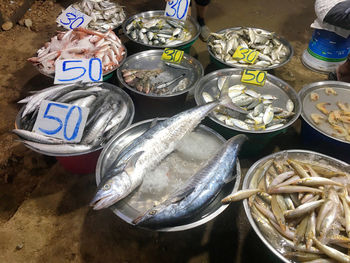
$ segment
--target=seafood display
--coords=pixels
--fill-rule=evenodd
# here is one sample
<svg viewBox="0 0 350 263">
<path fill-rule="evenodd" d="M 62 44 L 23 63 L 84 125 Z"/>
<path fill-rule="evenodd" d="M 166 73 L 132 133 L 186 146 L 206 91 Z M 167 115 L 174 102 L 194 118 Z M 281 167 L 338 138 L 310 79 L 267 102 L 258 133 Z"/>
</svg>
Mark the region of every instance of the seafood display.
<svg viewBox="0 0 350 263">
<path fill-rule="evenodd" d="M 194 129 L 209 112 L 219 105 L 230 107 L 234 110 L 239 110 L 226 96 L 220 100 L 213 102 L 184 111 L 162 122 L 156 123 L 148 130 L 128 145 L 109 168 L 103 176 L 104 180 L 99 184 L 96 195 L 91 202 L 91 206 L 96 210 L 108 207 L 129 195 L 132 192 L 140 185 L 146 172 L 157 166 L 159 162 L 172 152 L 175 148 L 177 144 L 183 137 Z"/>
<path fill-rule="evenodd" d="M 287 62 L 292 55 L 292 49 L 290 45 L 275 34 L 265 30 L 254 28 L 248 28 L 242 27 L 240 28 L 234 28 L 222 30 L 217 33 L 211 33 L 207 43 L 210 54 L 212 55 L 221 62 L 232 67 L 249 68 L 249 67 L 261 69 L 270 69 L 278 67 Z M 253 50 L 258 51 L 258 56 L 253 65 L 241 59 L 239 60 L 232 57 L 236 50 L 239 46 Z"/>
<path fill-rule="evenodd" d="M 191 132 L 186 135 L 177 145 L 174 150 L 153 169 L 147 172 L 144 176 L 141 185 L 126 198 L 122 201 L 110 207 L 111 211 L 127 223 L 133 225 L 133 221 L 149 209 L 160 204 L 170 197 L 170 194 L 174 192 L 184 185 L 198 170 L 222 148 L 226 140 L 215 131 L 203 125 L 199 125 Z M 221 205 L 221 199 L 238 189 L 241 176 L 240 163 L 237 158 L 235 170 L 231 178 L 235 178 L 224 186 L 209 205 L 205 205 L 199 212 L 188 218 L 170 227 L 151 226 L 146 228 L 162 232 L 183 231 L 206 223 L 222 213 L 229 205 Z M 101 154 L 96 169 L 96 183 L 98 186 L 109 168 L 113 164 L 115 160 L 131 143 L 154 125 L 154 118 L 136 123 L 114 136 L 104 148 Z M 157 118 L 159 122 L 165 120 L 165 118 Z"/>
<path fill-rule="evenodd" d="M 186 21 L 187 22 L 163 16 L 164 12 L 162 11 L 150 11 L 135 16 L 127 20 L 124 27 L 125 34 L 132 40 L 147 46 L 162 47 L 172 47 L 180 45 L 198 36 L 199 32 L 198 25 L 193 25 L 191 24 L 196 23 L 189 18 L 190 22 Z"/>
<path fill-rule="evenodd" d="M 313 88 L 311 92 L 306 93 L 303 96 L 303 117 L 307 119 L 315 127 L 329 136 L 336 138 L 345 142 L 350 142 L 350 102 L 349 104 L 350 93 L 346 87 L 330 85 L 329 87 L 326 82 L 325 85 Z"/>
<path fill-rule="evenodd" d="M 135 219 L 133 223 L 139 226 L 154 228 L 167 227 L 173 226 L 187 219 L 192 217 L 212 201 L 227 182 L 233 179 L 232 176 L 234 170 L 237 157 L 241 146 L 247 138 L 245 135 L 237 135 L 226 142 L 221 149 L 198 170 L 193 176 L 189 178 L 187 182 L 176 191 L 170 195 L 170 197 L 163 202 L 147 211 L 142 215 Z"/>
<path fill-rule="evenodd" d="M 333 132 L 329 134 L 338 138 L 343 139 L 350 142 L 350 103 L 346 102 L 339 101 L 343 98 L 339 98 L 340 99 L 336 104 L 336 109 L 334 109 L 334 105 L 328 102 L 321 102 L 316 99 L 312 101 L 317 101 L 316 108 L 319 112 L 311 113 L 310 116 L 313 122 L 317 125 L 319 125 L 323 123 L 331 128 Z M 324 91 L 327 95 L 337 95 L 333 88 L 325 88 Z M 317 94 L 317 92 L 313 92 L 313 94 Z M 331 110 L 332 107 L 334 110 Z"/>
<path fill-rule="evenodd" d="M 119 26 L 125 21 L 126 15 L 122 7 L 118 3 L 107 0 L 98 1 L 94 0 L 83 0 L 79 2 L 72 5 L 74 8 L 91 17 L 92 19 L 87 26 L 88 29 L 96 30 L 100 32 L 105 32 L 109 30 L 113 30 L 115 28 Z"/>
<path fill-rule="evenodd" d="M 132 102 L 130 98 L 125 92 L 118 90 L 114 86 L 104 83 L 93 83 L 85 84 L 75 83 L 77 84 L 59 85 L 53 86 L 37 92 L 30 96 L 25 98 L 18 102 L 26 104 L 20 112 L 17 118 L 17 127 L 13 132 L 20 137 L 25 145 L 40 152 L 44 152 L 50 155 L 56 155 L 75 154 L 93 150 L 99 148 L 103 145 L 118 131 L 128 126 L 132 121 L 134 110 Z M 37 117 L 40 105 L 43 100 L 47 100 L 76 105 L 83 107 L 88 107 L 90 111 L 80 143 L 68 143 L 60 139 L 50 137 L 33 132 L 32 130 Z"/>
<path fill-rule="evenodd" d="M 107 73 L 119 67 L 126 56 L 126 51 L 120 40 L 111 29 L 107 33 L 103 33 L 79 27 L 65 32 L 60 32 L 55 36 L 41 48 L 37 52 L 37 56 L 27 59 L 31 62 L 43 73 L 49 75 L 53 75 L 55 72 L 55 62 L 58 60 L 84 58 L 101 58 L 103 74 Z"/>
<path fill-rule="evenodd" d="M 203 75 L 203 68 L 199 61 L 187 54 L 184 54 L 180 63 L 178 64 L 167 62 L 161 59 L 164 50 L 154 49 L 145 51 L 129 56 L 117 71 L 118 80 L 120 81 L 122 85 L 133 92 L 144 95 L 151 97 L 171 97 L 186 93 L 195 86 L 198 81 Z"/>
<path fill-rule="evenodd" d="M 163 95 L 172 94 L 182 90 L 186 89 L 189 82 L 187 77 L 185 79 L 185 73 L 180 74 L 179 76 L 167 82 L 161 82 L 157 79 L 165 79 L 162 77 L 163 69 L 146 70 L 128 69 L 123 69 L 122 73 L 125 83 L 134 88 L 138 91 L 146 94 L 150 94 Z"/>
<path fill-rule="evenodd" d="M 316 260 L 325 260 L 319 262 L 350 262 L 350 257 L 347 252 L 349 247 L 349 235 L 350 223 L 348 184 L 349 186 L 350 174 L 346 171 L 347 164 L 319 153 L 295 150 L 281 152 L 267 157 L 253 165 L 247 173 L 242 190 L 223 199 L 223 204 L 248 198 L 244 205 L 249 219 L 257 233 L 268 246 L 278 251 L 277 255 L 286 262 L 286 258 L 293 261 L 300 262 Z M 250 219 L 252 215 L 255 222 Z"/>
<path fill-rule="evenodd" d="M 216 121 L 225 124 L 228 128 L 232 127 L 237 130 L 251 132 L 267 132 L 283 128 L 297 118 L 300 110 L 300 106 L 296 94 L 291 89 L 287 90 L 280 89 L 282 85 L 278 85 L 279 80 L 270 78 L 270 83 L 266 82 L 265 87 L 259 87 L 245 84 L 240 82 L 239 69 L 224 69 L 207 75 L 199 82 L 196 88 L 196 100 L 197 104 L 207 103 L 216 99 L 219 94 L 226 93 L 231 99 L 233 104 L 245 111 L 244 113 L 233 112 L 228 109 L 218 107 L 211 113 L 210 117 Z"/>
</svg>

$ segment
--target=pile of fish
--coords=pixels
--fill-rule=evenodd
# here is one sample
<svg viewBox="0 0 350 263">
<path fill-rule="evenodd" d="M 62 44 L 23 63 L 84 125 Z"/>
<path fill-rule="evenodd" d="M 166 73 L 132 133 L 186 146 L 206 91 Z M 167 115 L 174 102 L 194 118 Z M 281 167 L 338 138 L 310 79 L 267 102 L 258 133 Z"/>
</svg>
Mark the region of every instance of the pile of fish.
<svg viewBox="0 0 350 263">
<path fill-rule="evenodd" d="M 147 94 L 165 95 L 169 95 L 186 89 L 189 82 L 188 78 L 185 78 L 186 73 L 183 73 L 173 79 L 168 81 L 163 80 L 167 78 L 162 77 L 163 71 L 162 69 L 145 70 L 139 69 L 122 69 L 122 75 L 126 84 L 134 88 L 138 91 Z M 179 64 L 175 66 L 180 66 Z"/>
<path fill-rule="evenodd" d="M 165 17 L 161 17 L 145 18 L 140 17 L 135 19 L 126 26 L 126 33 L 134 40 L 147 45 L 156 46 L 175 46 L 187 41 L 191 39 L 192 35 L 186 27 L 185 22 Z"/>
<path fill-rule="evenodd" d="M 336 167 L 329 164 L 325 164 L 324 160 L 318 161 L 301 158 L 295 159 L 287 157 L 283 159 L 271 159 L 262 164 L 255 172 L 251 180 L 249 189 L 240 191 L 223 199 L 223 204 L 247 198 L 253 217 L 266 238 L 274 247 L 286 257 L 294 261 L 321 262 L 350 262 L 350 257 L 347 252 L 350 247 L 350 197 L 348 193 L 350 175 Z"/>
<path fill-rule="evenodd" d="M 223 122 L 227 125 L 239 128 L 244 130 L 255 131 L 271 130 L 283 127 L 294 114 L 294 103 L 288 98 L 285 109 L 273 106 L 273 103 L 279 99 L 275 96 L 268 94 L 260 94 L 252 89 L 248 89 L 244 84 L 238 84 L 228 88 L 228 96 L 232 99 L 232 103 L 246 111 L 246 114 L 241 114 L 239 118 L 235 118 L 230 115 L 230 112 L 225 109 L 219 108 L 213 112 L 214 117 Z M 225 81 L 228 81 L 228 77 L 220 77 L 218 80 L 218 89 L 222 91 Z M 205 102 L 213 101 L 215 99 L 207 92 L 203 92 L 202 95 Z"/>
<path fill-rule="evenodd" d="M 251 28 L 243 28 L 239 29 L 235 29 L 229 30 L 223 33 L 211 33 L 207 43 L 216 58 L 230 65 L 240 67 L 248 67 L 261 68 L 274 67 L 284 62 L 290 54 L 289 50 L 275 35 L 275 34 L 264 30 Z M 243 60 L 239 60 L 232 58 L 238 46 L 251 49 L 259 52 L 258 56 L 254 64 L 250 64 Z"/>
<path fill-rule="evenodd" d="M 93 19 L 89 23 L 87 27 L 89 29 L 96 30 L 101 32 L 105 32 L 111 29 L 113 29 L 121 25 L 124 21 L 126 17 L 125 13 L 122 6 L 117 3 L 106 0 L 98 0 L 100 1 L 92 0 L 81 0 L 83 1 L 73 4 L 74 8 L 91 17 Z"/>
<path fill-rule="evenodd" d="M 37 52 L 37 56 L 27 59 L 40 69 L 45 74 L 55 74 L 55 64 L 56 60 L 90 58 L 101 58 L 103 73 L 106 73 L 118 67 L 125 56 L 125 49 L 120 40 L 111 29 L 105 33 L 94 31 L 79 27 L 75 29 L 64 32 L 60 32 L 55 36 L 41 48 Z"/>
<path fill-rule="evenodd" d="M 315 105 L 321 114 L 317 113 L 312 113 L 310 116 L 313 122 L 317 125 L 323 130 L 329 134 L 343 140 L 350 142 L 350 106 L 348 102 L 344 102 L 338 101 L 336 104 L 338 109 L 332 110 L 330 108 L 335 106 L 329 102 L 318 102 L 319 99 L 319 94 L 316 92 L 310 92 L 310 101 L 317 101 L 318 103 Z M 327 95 L 337 95 L 336 91 L 332 88 L 325 88 L 324 91 Z"/>
<path fill-rule="evenodd" d="M 128 109 L 126 104 L 120 96 L 106 88 L 103 88 L 102 83 L 80 84 L 75 83 L 66 85 L 56 85 L 37 92 L 32 95 L 21 100 L 17 103 L 26 103 L 23 111 L 21 115 L 20 128 L 12 131 L 21 138 L 24 144 L 32 148 L 49 153 L 65 154 L 85 152 L 103 145 L 112 136 L 119 130 L 122 129 L 128 114 Z M 62 140 L 32 132 L 38 113 L 40 105 L 43 100 L 47 100 L 76 105 L 89 108 L 89 113 L 82 139 L 80 143 L 68 143 Z"/>
<path fill-rule="evenodd" d="M 161 122 L 153 123 L 152 127 L 145 132 L 129 144 L 116 158 L 112 165 L 106 169 L 106 173 L 101 175 L 103 179 L 99 185 L 97 192 L 91 203 L 94 209 L 102 209 L 110 206 L 127 196 L 137 188 L 141 183 L 145 174 L 156 167 L 160 162 L 174 150 L 178 142 L 186 135 L 195 129 L 195 128 L 207 114 L 219 105 L 230 106 L 234 109 L 237 108 L 226 98 L 217 101 L 198 106 L 180 113 Z"/>
</svg>

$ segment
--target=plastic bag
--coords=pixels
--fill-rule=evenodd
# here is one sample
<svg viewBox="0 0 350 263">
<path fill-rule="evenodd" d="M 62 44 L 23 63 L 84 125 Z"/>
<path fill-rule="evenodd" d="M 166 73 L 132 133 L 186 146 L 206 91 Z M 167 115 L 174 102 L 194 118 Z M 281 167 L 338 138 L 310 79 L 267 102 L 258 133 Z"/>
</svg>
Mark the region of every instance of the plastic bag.
<svg viewBox="0 0 350 263">
<path fill-rule="evenodd" d="M 341 27 L 345 29 L 350 29 L 350 0 L 346 1 L 344 1 L 337 4 L 332 8 L 330 9 L 324 18 L 323 21 L 333 25 L 336 26 Z"/>
</svg>

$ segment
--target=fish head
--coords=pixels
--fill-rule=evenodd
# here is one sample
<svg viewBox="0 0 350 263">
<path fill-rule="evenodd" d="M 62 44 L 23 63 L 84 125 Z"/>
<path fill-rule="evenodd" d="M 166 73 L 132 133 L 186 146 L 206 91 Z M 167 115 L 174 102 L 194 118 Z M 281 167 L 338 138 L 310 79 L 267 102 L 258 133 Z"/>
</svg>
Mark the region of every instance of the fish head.
<svg viewBox="0 0 350 263">
<path fill-rule="evenodd" d="M 106 180 L 101 182 L 92 201 L 90 202 L 90 206 L 92 206 L 94 210 L 98 210 L 109 207 L 117 202 L 123 198 L 129 193 L 128 189 L 130 189 L 131 182 L 129 176 L 125 171 L 122 171 L 112 177 L 110 177 Z"/>
</svg>

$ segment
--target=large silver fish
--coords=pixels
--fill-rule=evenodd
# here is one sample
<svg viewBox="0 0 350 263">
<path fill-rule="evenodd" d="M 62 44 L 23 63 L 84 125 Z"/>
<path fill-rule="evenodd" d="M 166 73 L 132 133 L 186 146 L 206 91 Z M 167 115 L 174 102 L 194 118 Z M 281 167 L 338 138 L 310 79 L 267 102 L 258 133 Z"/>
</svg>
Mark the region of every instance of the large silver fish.
<svg viewBox="0 0 350 263">
<path fill-rule="evenodd" d="M 145 173 L 155 167 L 163 159 L 174 150 L 176 145 L 183 137 L 194 129 L 201 121 L 205 116 L 220 104 L 236 110 L 241 111 L 239 107 L 232 105 L 229 96 L 222 100 L 213 102 L 187 110 L 172 117 L 162 122 L 156 124 L 142 135 L 133 141 L 120 155 L 109 169 L 103 180 L 98 187 L 96 195 L 92 200 L 91 205 L 96 210 L 108 207 L 122 199 L 131 193 L 136 187 L 140 185 Z"/>
<path fill-rule="evenodd" d="M 135 219 L 133 223 L 140 226 L 155 228 L 173 226 L 191 217 L 199 212 L 215 198 L 225 184 L 234 178 L 232 175 L 235 167 L 238 154 L 242 144 L 244 143 L 247 138 L 245 135 L 241 134 L 234 137 L 227 141 L 221 149 L 194 175 L 185 183 L 184 187 L 172 194 L 170 198 L 157 206 L 150 209 L 143 215 Z"/>
</svg>

